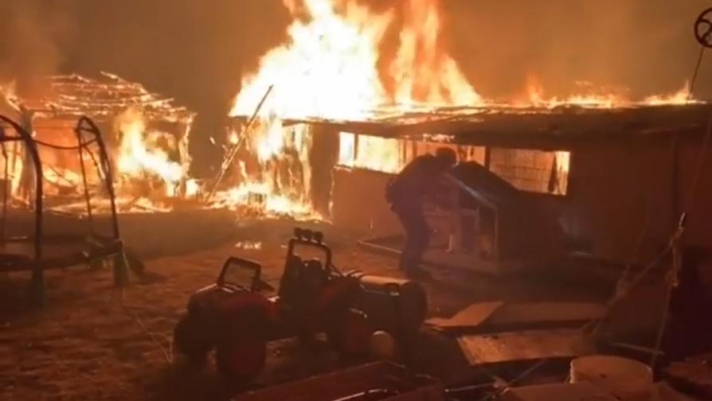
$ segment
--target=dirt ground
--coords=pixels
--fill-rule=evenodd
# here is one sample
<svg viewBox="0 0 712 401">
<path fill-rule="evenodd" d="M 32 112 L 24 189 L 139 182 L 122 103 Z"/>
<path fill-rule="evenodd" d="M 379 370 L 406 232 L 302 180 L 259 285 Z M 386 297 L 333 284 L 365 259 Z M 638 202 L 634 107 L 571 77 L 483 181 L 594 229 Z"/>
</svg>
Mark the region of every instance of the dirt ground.
<svg viewBox="0 0 712 401">
<path fill-rule="evenodd" d="M 230 393 L 211 367 L 198 371 L 188 369 L 178 360 L 173 361 L 170 340 L 173 328 L 193 291 L 214 281 L 222 263 L 227 256 L 238 254 L 264 263 L 263 278 L 275 286 L 280 275 L 285 251 L 286 235 L 251 240 L 261 241 L 261 249 L 237 249 L 236 240 L 219 247 L 183 256 L 167 257 L 146 261 L 149 278 L 142 281 L 135 280 L 124 290 L 114 288 L 110 269 L 94 270 L 82 267 L 49 273 L 48 278 L 48 306 L 42 310 L 33 310 L 24 305 L 28 275 L 0 276 L 0 399 L 5 400 L 99 400 L 165 400 L 229 399 Z M 437 281 L 426 285 L 431 315 L 450 315 L 471 302 L 492 299 L 552 299 L 554 287 L 558 299 L 590 300 L 598 296 L 589 286 L 583 287 L 531 277 L 501 282 L 474 275 L 440 272 Z M 335 362 L 331 354 L 323 350 L 304 350 L 288 340 L 270 344 L 268 368 L 260 381 L 263 385 L 305 377 L 334 368 Z M 380 275 L 399 275 L 392 259 L 359 251 L 353 238 L 344 235 L 333 239 L 336 264 L 344 270 L 356 269 Z M 442 357 L 447 354 L 428 346 L 419 363 L 430 371 L 451 378 L 462 374 L 466 367 L 457 357 Z"/>
</svg>

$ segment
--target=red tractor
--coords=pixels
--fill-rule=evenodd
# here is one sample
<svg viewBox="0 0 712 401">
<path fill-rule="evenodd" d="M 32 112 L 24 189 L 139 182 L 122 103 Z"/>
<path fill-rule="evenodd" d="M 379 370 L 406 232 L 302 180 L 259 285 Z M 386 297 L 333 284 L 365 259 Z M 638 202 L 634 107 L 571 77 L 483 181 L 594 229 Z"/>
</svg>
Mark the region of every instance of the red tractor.
<svg viewBox="0 0 712 401">
<path fill-rule="evenodd" d="M 261 267 L 259 263 L 236 257 L 227 258 L 216 283 L 197 291 L 189 300 L 186 315 L 178 322 L 174 332 L 174 347 L 191 362 L 198 363 L 205 360 L 209 352 L 215 349 L 215 360 L 219 372 L 231 381 L 247 382 L 260 373 L 266 363 L 266 345 L 269 341 L 295 337 L 305 341 L 313 340 L 317 333 L 325 333 L 328 341 L 343 358 L 368 355 L 371 334 L 380 328 L 362 310 L 374 305 L 374 297 L 365 297 L 364 294 L 376 294 L 372 286 L 365 284 L 364 276 L 356 274 L 342 274 L 333 266 L 331 249 L 325 244 L 321 233 L 295 228 L 295 237 L 289 240 L 285 266 L 276 296 L 269 296 L 263 293 L 269 286 L 261 280 Z M 307 258 L 302 255 L 306 251 L 317 252 L 321 258 Z M 415 317 L 422 323 L 425 311 L 425 296 L 422 292 L 422 319 Z M 403 281 L 394 279 L 389 281 L 398 283 Z M 367 298 L 372 302 L 362 302 Z M 393 320 L 391 315 L 386 320 Z"/>
</svg>

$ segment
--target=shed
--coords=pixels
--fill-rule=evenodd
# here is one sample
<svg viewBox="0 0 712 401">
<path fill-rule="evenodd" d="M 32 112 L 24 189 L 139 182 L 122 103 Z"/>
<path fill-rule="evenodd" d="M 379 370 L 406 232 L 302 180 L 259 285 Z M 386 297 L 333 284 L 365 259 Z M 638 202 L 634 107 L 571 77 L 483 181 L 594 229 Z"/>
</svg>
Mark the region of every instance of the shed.
<svg viewBox="0 0 712 401">
<path fill-rule="evenodd" d="M 453 146 L 465 160 L 475 161 L 516 188 L 532 207 L 550 216 L 560 227 L 566 239 L 564 248 L 615 263 L 626 263 L 632 259 L 647 260 L 665 248 L 683 210 L 689 213 L 686 242 L 712 248 L 712 226 L 707 223 L 708 216 L 712 216 L 712 186 L 707 185 L 707 177 L 712 171 L 712 161 L 705 159 L 699 184 L 693 194 L 692 182 L 699 163 L 710 114 L 709 105 L 696 103 L 682 106 L 642 106 L 619 108 L 586 108 L 569 106 L 550 109 L 500 107 L 442 109 L 418 113 L 394 113 L 366 121 L 340 121 L 313 119 L 285 121 L 285 125 L 308 124 L 314 135 L 313 153 L 340 154 L 333 166 L 321 166 L 324 170 L 333 171 L 333 187 L 326 183 L 317 198 L 330 195 L 333 223 L 382 237 L 399 233 L 401 229 L 388 207 L 383 194 L 387 180 L 404 164 L 416 155 L 440 146 Z M 440 238 L 440 247 L 448 240 Z M 379 163 L 369 160 L 376 155 Z"/>
</svg>

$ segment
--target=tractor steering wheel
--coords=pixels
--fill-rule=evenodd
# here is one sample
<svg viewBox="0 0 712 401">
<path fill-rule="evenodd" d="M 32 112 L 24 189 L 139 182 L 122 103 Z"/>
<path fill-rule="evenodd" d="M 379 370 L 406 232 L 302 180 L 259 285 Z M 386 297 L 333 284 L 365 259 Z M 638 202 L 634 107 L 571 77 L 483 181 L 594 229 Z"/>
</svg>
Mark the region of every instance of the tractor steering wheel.
<svg viewBox="0 0 712 401">
<path fill-rule="evenodd" d="M 702 12 L 697 19 L 694 26 L 694 31 L 695 37 L 699 44 L 706 48 L 712 48 L 712 8 L 708 8 L 708 9 Z"/>
</svg>

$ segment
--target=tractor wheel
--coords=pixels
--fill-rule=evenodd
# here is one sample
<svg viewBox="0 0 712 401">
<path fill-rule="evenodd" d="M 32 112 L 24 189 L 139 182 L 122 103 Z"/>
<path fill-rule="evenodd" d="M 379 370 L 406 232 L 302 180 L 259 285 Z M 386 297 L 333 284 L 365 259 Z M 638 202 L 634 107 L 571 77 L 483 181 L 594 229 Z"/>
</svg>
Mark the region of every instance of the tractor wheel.
<svg viewBox="0 0 712 401">
<path fill-rule="evenodd" d="M 365 356 L 369 353 L 370 339 L 372 334 L 372 330 L 366 314 L 356 309 L 349 309 L 336 319 L 336 324 L 327 334 L 327 339 L 331 346 L 335 349 L 339 356 L 347 360 L 351 360 Z"/>
<path fill-rule="evenodd" d="M 204 329 L 196 320 L 189 315 L 185 315 L 178 322 L 174 330 L 174 343 L 175 347 L 181 354 L 185 356 L 189 363 L 194 365 L 198 365 L 204 362 L 211 347 L 209 342 L 205 337 Z"/>
<path fill-rule="evenodd" d="M 241 384 L 251 382 L 263 369 L 265 365 L 267 356 L 266 343 L 263 339 L 257 338 L 244 337 L 242 338 L 235 338 L 229 343 L 225 343 L 219 346 L 216 351 L 216 366 L 220 374 L 233 384 Z"/>
</svg>

